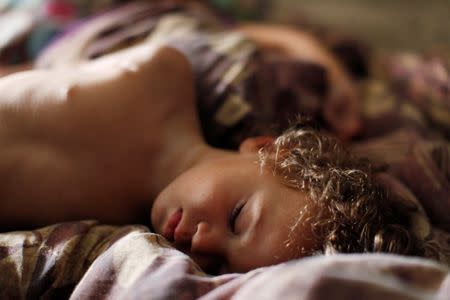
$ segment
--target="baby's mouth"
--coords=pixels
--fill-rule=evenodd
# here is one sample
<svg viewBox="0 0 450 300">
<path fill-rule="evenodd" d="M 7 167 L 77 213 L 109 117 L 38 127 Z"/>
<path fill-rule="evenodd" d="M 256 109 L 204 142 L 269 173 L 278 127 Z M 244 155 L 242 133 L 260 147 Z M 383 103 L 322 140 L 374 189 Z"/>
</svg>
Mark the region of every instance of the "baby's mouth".
<svg viewBox="0 0 450 300">
<path fill-rule="evenodd" d="M 170 216 L 165 227 L 164 228 L 163 232 L 163 236 L 170 241 L 174 241 L 175 240 L 174 235 L 175 235 L 175 231 L 180 222 L 182 218 L 183 213 L 181 208 L 174 213 Z"/>
</svg>

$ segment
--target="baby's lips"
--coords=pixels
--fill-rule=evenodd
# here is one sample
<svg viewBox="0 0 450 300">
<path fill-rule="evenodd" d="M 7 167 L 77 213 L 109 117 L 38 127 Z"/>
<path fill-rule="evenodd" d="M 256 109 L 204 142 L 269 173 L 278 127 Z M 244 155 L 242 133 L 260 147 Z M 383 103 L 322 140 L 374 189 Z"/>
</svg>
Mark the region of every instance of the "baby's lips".
<svg viewBox="0 0 450 300">
<path fill-rule="evenodd" d="M 170 216 L 165 227 L 164 226 L 163 236 L 167 239 L 171 241 L 174 241 L 175 230 L 180 222 L 183 214 L 181 209 L 178 209 L 177 211 Z"/>
</svg>

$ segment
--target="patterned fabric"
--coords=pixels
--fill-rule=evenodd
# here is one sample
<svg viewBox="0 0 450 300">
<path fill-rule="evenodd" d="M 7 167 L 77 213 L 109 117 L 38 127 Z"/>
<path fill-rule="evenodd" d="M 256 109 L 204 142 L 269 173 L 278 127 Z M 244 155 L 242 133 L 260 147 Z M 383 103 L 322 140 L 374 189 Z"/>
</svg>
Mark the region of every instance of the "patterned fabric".
<svg viewBox="0 0 450 300">
<path fill-rule="evenodd" d="M 278 134 L 300 115 L 320 121 L 323 126 L 327 125 L 322 114 L 328 95 L 329 80 L 325 69 L 318 64 L 292 59 L 265 49 L 260 49 L 253 43 L 231 28 L 221 19 L 195 2 L 181 5 L 175 1 L 163 1 L 161 2 L 136 2 L 94 18 L 61 37 L 47 48 L 37 60 L 36 66 L 40 68 L 49 68 L 89 60 L 140 42 L 146 42 L 172 45 L 185 54 L 192 64 L 196 77 L 199 110 L 202 127 L 205 137 L 210 144 L 223 148 L 237 148 L 241 141 L 248 136 Z"/>
<path fill-rule="evenodd" d="M 104 10 L 118 4 L 124 1 L 116 0 L 73 0 L 69 1 L 65 0 L 4 0 L 0 2 L 0 26 L 2 29 L 0 32 L 0 64 L 11 63 L 22 63 L 36 58 L 42 49 L 56 36 L 67 29 L 76 25 L 79 20 L 93 14 Z"/>
<path fill-rule="evenodd" d="M 74 27 L 81 21 L 97 13 L 102 12 L 115 6 L 130 1 L 122 0 L 0 0 L 0 25 L 2 29 L 0 32 L 0 63 L 22 63 L 36 58 L 40 52 L 52 39 L 68 29 Z M 260 18 L 264 13 L 268 6 L 265 0 L 258 0 L 256 1 L 247 1 L 247 3 L 237 3 L 237 1 L 211 1 L 212 5 L 235 16 L 245 17 Z"/>
<path fill-rule="evenodd" d="M 354 149 L 362 156 L 368 157 L 374 162 L 380 164 L 386 164 L 389 172 L 396 178 L 401 180 L 419 200 L 426 209 L 427 212 L 434 223 L 439 224 L 446 229 L 450 229 L 450 215 L 447 213 L 450 209 L 450 202 L 448 198 L 450 194 L 448 158 L 450 147 L 447 141 L 436 139 L 425 139 L 419 135 L 414 131 L 406 129 L 399 129 L 391 134 L 354 145 Z"/>
<path fill-rule="evenodd" d="M 423 56 L 411 54 L 403 54 L 401 55 L 393 55 L 384 60 L 384 67 L 379 78 L 373 78 L 366 83 L 365 117 L 366 121 L 364 137 L 368 138 L 386 134 L 400 128 L 411 128 L 423 136 L 439 133 L 448 139 L 450 132 L 450 60 L 440 56 Z"/>
<path fill-rule="evenodd" d="M 409 54 L 393 56 L 389 59 L 385 67 L 384 79 L 371 79 L 367 84 L 367 91 L 365 99 L 363 142 L 354 143 L 354 148 L 361 156 L 367 156 L 373 161 L 379 164 L 387 164 L 391 173 L 407 185 L 424 206 L 433 221 L 446 229 L 450 229 L 450 217 L 446 212 L 450 209 L 449 162 L 448 163 L 450 145 L 447 139 L 450 126 L 450 70 L 446 61 L 438 57 L 427 58 Z"/>
<path fill-rule="evenodd" d="M 389 255 L 339 255 L 316 257 L 293 261 L 275 266 L 257 269 L 245 274 L 230 274 L 218 276 L 209 276 L 200 271 L 190 258 L 174 249 L 160 236 L 149 232 L 141 226 L 114 227 L 96 224 L 93 220 L 59 224 L 33 231 L 0 234 L 0 265 L 2 272 L 0 278 L 0 299 L 197 299 L 328 299 L 348 299 L 353 298 L 372 299 L 446 299 L 450 293 L 450 271 L 445 267 L 426 260 Z"/>
<path fill-rule="evenodd" d="M 68 298 L 75 286 L 79 282 L 94 260 L 113 243 L 131 232 L 145 232 L 146 230 L 137 226 L 132 226 L 117 228 L 110 226 L 102 226 L 93 221 L 83 221 L 51 226 L 33 231 L 23 232 L 14 232 L 6 234 L 0 234 L 0 268 L 2 272 L 0 279 L 0 299 L 35 299 L 39 297 L 50 298 Z"/>
<path fill-rule="evenodd" d="M 398 201 L 401 206 L 409 210 L 411 217 L 411 227 L 421 239 L 438 243 L 441 250 L 440 261 L 450 265 L 450 204 L 450 166 L 449 162 L 450 146 L 448 139 L 450 124 L 450 71 L 448 63 L 442 58 L 436 56 L 430 57 L 422 57 L 418 55 L 407 54 L 391 56 L 386 62 L 382 79 L 372 79 L 367 82 L 364 115 L 364 128 L 361 140 L 352 144 L 353 151 L 359 156 L 369 158 L 374 164 L 385 167 L 386 171 L 380 175 L 380 181 L 391 193 L 393 201 Z"/>
</svg>

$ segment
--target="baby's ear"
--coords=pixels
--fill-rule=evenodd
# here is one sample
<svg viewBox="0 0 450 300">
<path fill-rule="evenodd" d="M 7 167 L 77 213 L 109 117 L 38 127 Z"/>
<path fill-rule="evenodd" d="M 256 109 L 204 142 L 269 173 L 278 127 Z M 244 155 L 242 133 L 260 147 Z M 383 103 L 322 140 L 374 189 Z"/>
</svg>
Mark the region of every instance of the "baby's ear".
<svg viewBox="0 0 450 300">
<path fill-rule="evenodd" d="M 239 151 L 241 153 L 254 153 L 258 151 L 261 148 L 265 146 L 274 142 L 275 138 L 271 136 L 258 136 L 256 137 L 251 137 L 246 139 L 240 144 Z"/>
</svg>

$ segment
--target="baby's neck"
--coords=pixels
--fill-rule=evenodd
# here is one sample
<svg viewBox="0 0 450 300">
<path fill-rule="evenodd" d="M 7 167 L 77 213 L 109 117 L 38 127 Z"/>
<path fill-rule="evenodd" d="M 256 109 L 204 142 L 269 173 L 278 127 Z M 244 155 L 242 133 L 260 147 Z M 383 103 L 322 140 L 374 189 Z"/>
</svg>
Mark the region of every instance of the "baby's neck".
<svg viewBox="0 0 450 300">
<path fill-rule="evenodd" d="M 185 126 L 184 129 L 177 130 L 177 139 L 172 137 L 167 139 L 168 143 L 163 146 L 159 154 L 155 155 L 155 159 L 149 174 L 151 174 L 148 179 L 149 195 L 152 195 L 151 206 L 159 193 L 164 189 L 174 180 L 189 169 L 207 160 L 213 159 L 228 154 L 229 151 L 214 148 L 208 145 L 204 140 L 199 129 L 193 125 L 189 131 L 189 126 Z"/>
</svg>

